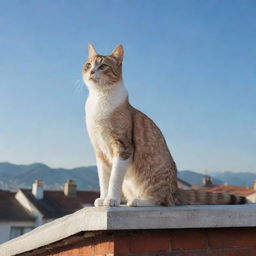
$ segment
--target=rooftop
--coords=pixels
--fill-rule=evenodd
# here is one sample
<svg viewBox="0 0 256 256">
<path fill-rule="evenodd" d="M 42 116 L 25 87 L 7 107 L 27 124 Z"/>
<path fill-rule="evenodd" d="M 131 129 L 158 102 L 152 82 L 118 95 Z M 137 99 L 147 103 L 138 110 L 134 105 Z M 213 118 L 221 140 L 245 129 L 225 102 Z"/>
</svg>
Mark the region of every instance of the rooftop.
<svg viewBox="0 0 256 256">
<path fill-rule="evenodd" d="M 193 186 L 189 183 L 179 178 L 177 178 L 178 182 L 179 182 L 185 185 L 186 186 L 191 187 Z"/>
<path fill-rule="evenodd" d="M 70 214 L 84 207 L 84 206 L 93 205 L 95 199 L 99 197 L 99 191 L 77 191 L 75 197 L 69 197 L 64 195 L 63 191 L 51 191 L 45 190 L 43 199 L 38 200 L 33 195 L 31 190 L 27 189 L 20 189 L 26 196 L 33 205 L 43 214 L 44 218 L 58 218 L 68 214 Z"/>
<path fill-rule="evenodd" d="M 33 221 L 34 217 L 27 211 L 23 208 L 15 198 L 15 193 L 13 192 L 8 191 L 0 190 L 0 222 L 3 221 Z"/>
<path fill-rule="evenodd" d="M 93 231 L 118 230 L 168 229 L 206 228 L 227 227 L 255 227 L 256 211 L 256 204 L 241 205 L 189 206 L 167 207 L 142 207 L 138 208 L 120 207 L 101 207 L 97 208 L 93 207 L 87 207 L 80 210 L 75 213 L 63 217 L 37 228 L 32 231 L 12 240 L 0 245 L 1 256 L 7 256 L 24 253 L 36 249 L 53 244 L 76 234 L 83 232 L 90 234 Z"/>
<path fill-rule="evenodd" d="M 240 196 L 244 196 L 245 197 L 250 195 L 254 193 L 256 193 L 255 189 L 251 187 L 238 186 L 226 185 L 214 185 L 216 186 L 208 187 L 193 186 L 194 189 L 206 191 L 213 192 L 219 192 L 232 194 Z"/>
</svg>

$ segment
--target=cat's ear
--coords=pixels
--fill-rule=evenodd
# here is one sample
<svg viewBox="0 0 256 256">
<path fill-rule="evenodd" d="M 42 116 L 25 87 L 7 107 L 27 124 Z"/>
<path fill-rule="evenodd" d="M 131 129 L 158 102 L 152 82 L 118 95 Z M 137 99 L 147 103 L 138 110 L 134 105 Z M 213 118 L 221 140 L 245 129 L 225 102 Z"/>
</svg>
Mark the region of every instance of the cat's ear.
<svg viewBox="0 0 256 256">
<path fill-rule="evenodd" d="M 122 63 L 123 58 L 124 54 L 124 50 L 122 45 L 120 45 L 116 46 L 116 48 L 112 51 L 111 55 L 117 59 L 120 64 Z"/>
<path fill-rule="evenodd" d="M 97 53 L 93 45 L 92 44 L 88 44 L 88 57 L 90 58 L 96 55 L 97 55 Z"/>
</svg>

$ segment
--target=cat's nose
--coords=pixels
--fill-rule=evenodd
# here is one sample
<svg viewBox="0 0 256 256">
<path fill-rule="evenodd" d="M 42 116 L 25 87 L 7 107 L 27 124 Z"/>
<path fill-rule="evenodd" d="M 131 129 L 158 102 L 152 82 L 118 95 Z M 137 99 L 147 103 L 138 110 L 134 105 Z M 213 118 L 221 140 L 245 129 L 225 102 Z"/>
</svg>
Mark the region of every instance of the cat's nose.
<svg viewBox="0 0 256 256">
<path fill-rule="evenodd" d="M 96 72 L 92 70 L 91 70 L 90 73 L 90 75 L 92 75 Z"/>
</svg>

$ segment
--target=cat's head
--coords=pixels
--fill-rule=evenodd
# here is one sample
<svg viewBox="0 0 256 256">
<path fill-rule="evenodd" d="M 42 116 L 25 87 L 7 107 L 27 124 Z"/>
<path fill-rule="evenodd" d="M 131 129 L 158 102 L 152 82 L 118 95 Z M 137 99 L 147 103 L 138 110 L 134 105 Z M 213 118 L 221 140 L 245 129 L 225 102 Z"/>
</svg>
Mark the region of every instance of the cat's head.
<svg viewBox="0 0 256 256">
<path fill-rule="evenodd" d="M 83 79 L 86 84 L 89 88 L 94 88 L 102 90 L 111 88 L 117 84 L 122 80 L 122 63 L 124 51 L 122 45 L 118 45 L 112 52 L 111 54 L 104 56 L 97 53 L 94 47 L 90 44 L 88 44 L 88 59 L 83 66 L 82 75 L 83 73 Z"/>
</svg>

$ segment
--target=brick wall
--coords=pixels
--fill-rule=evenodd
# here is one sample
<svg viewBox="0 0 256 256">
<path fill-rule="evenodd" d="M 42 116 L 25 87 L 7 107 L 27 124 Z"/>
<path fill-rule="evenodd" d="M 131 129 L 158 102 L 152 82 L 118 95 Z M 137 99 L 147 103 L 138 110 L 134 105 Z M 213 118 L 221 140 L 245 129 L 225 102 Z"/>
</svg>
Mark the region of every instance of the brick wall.
<svg viewBox="0 0 256 256">
<path fill-rule="evenodd" d="M 245 256 L 256 256 L 256 228 L 213 228 L 211 229 L 190 229 L 168 230 L 152 230 L 124 231 L 102 232 L 95 236 L 90 238 L 86 238 L 65 246 L 65 241 L 62 242 L 61 247 L 57 248 L 53 246 L 47 246 L 44 251 L 33 252 L 25 255 L 56 256 L 101 256 L 105 255 L 134 256 L 151 256 L 155 255 L 162 256 Z"/>
</svg>

